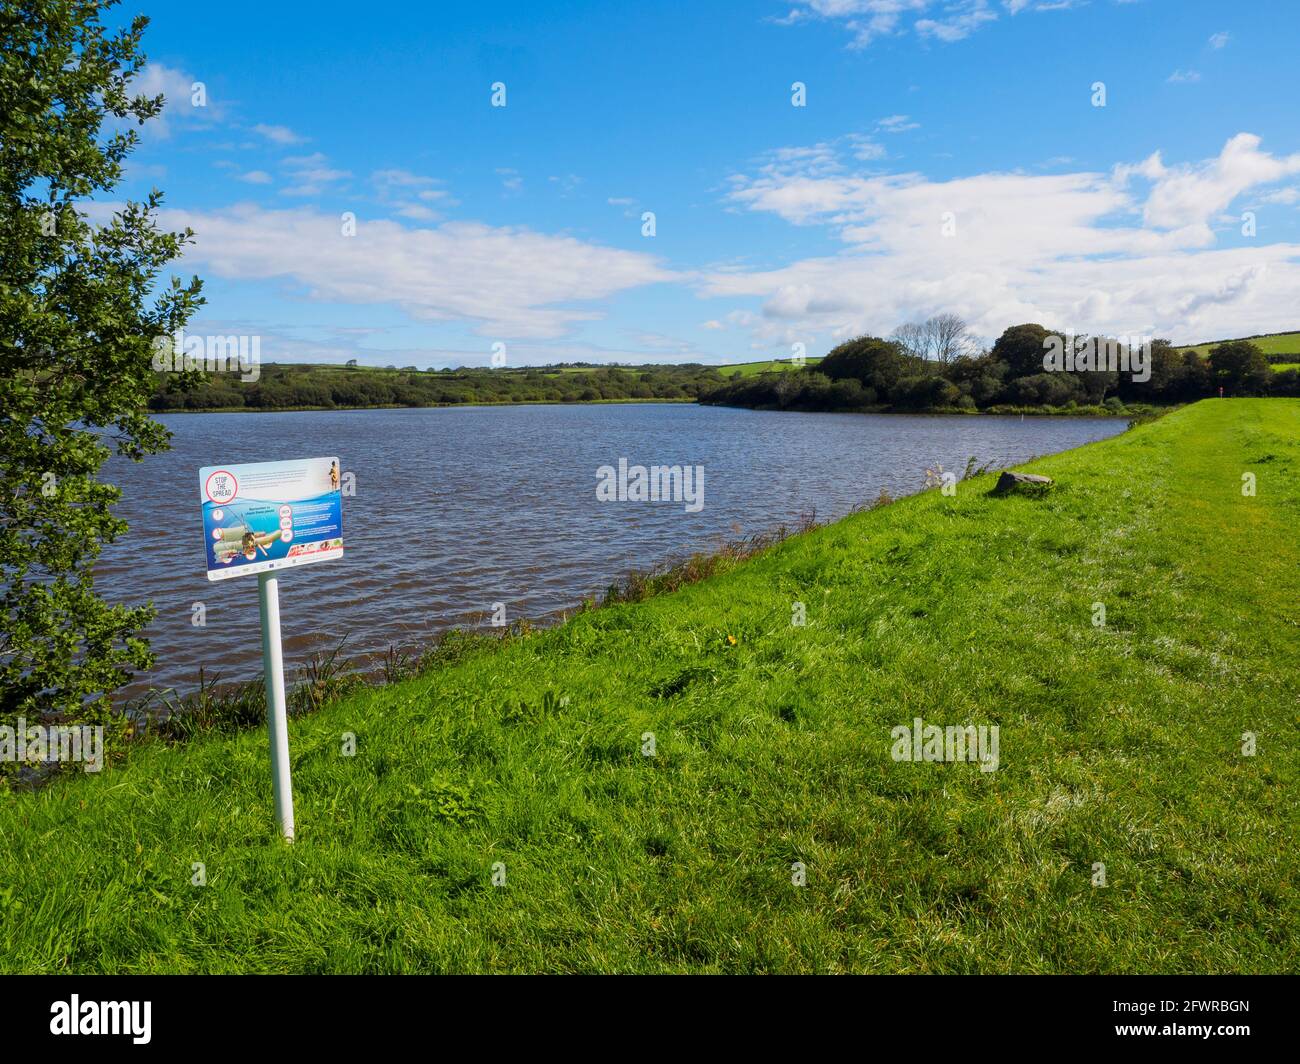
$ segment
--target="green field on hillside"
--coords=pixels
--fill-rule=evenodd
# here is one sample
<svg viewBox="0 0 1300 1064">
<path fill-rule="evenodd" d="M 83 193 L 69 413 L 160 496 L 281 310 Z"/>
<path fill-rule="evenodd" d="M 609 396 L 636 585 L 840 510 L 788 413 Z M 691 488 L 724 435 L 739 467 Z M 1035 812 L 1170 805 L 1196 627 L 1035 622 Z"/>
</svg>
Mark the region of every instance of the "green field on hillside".
<svg viewBox="0 0 1300 1064">
<path fill-rule="evenodd" d="M 769 360 L 725 365 L 717 367 L 719 373 L 728 377 L 740 376 L 744 377 L 753 376 L 766 372 L 778 372 L 802 368 L 788 359 Z M 803 365 L 814 366 L 821 361 L 821 357 L 808 357 Z"/>
<path fill-rule="evenodd" d="M 1300 363 L 1300 332 L 1288 332 L 1257 337 L 1247 338 L 1258 347 L 1265 355 L 1286 354 L 1294 353 L 1298 356 L 1296 361 Z M 1227 341 L 1218 341 L 1195 345 L 1190 345 L 1180 348 L 1180 350 L 1194 350 L 1203 356 L 1208 356 L 1209 351 L 1217 344 Z M 1287 367 L 1274 364 L 1274 370 L 1279 370 Z"/>
<path fill-rule="evenodd" d="M 173 746 L 147 742 L 100 774 L 70 776 L 39 792 L 0 794 L 0 969 L 10 972 L 506 972 L 1293 972 L 1300 968 L 1300 720 L 1295 687 L 1300 671 L 1300 400 L 1206 400 L 1106 441 L 1027 465 L 1057 481 L 1044 495 L 992 495 L 993 474 L 897 501 L 791 539 L 748 562 L 671 594 L 582 613 L 560 628 L 508 641 L 386 688 L 364 687 L 289 725 L 299 837 L 291 847 L 274 837 L 266 738 L 261 729 Z M 999 767 L 893 760 L 892 728 L 923 723 L 999 727 Z M 345 732 L 357 735 L 356 756 L 342 756 Z"/>
</svg>

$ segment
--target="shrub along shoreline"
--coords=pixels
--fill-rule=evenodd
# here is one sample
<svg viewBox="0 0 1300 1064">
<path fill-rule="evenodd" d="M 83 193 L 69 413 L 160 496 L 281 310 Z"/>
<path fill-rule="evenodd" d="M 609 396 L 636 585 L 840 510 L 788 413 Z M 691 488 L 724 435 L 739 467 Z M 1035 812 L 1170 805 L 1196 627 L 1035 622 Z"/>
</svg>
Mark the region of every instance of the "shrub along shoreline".
<svg viewBox="0 0 1300 1064">
<path fill-rule="evenodd" d="M 265 737 L 260 731 L 145 744 L 124 764 L 0 798 L 0 966 L 4 971 L 1134 971 L 1289 971 L 1300 963 L 1300 859 L 1292 845 L 1300 764 L 1293 682 L 1300 670 L 1294 530 L 1300 511 L 1300 401 L 1230 400 L 1201 402 L 1103 442 L 1026 464 L 1056 482 L 1043 496 L 991 496 L 992 474 L 961 482 L 952 498 L 931 490 L 793 537 L 699 582 L 595 611 L 384 687 L 358 687 L 290 724 L 299 840 L 287 847 L 274 836 Z M 892 728 L 925 724 L 1000 726 L 1000 768 L 893 761 Z"/>
</svg>

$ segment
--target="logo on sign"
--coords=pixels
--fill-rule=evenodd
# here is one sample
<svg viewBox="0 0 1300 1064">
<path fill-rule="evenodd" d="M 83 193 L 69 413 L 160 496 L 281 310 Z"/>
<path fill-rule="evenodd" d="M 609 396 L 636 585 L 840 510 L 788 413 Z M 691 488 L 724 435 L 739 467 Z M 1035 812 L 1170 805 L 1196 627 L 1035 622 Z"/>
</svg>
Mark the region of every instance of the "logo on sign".
<svg viewBox="0 0 1300 1064">
<path fill-rule="evenodd" d="M 205 491 L 208 499 L 214 503 L 227 503 L 234 499 L 238 491 L 238 482 L 233 474 L 224 470 L 218 470 L 208 477 L 205 486 Z"/>
</svg>

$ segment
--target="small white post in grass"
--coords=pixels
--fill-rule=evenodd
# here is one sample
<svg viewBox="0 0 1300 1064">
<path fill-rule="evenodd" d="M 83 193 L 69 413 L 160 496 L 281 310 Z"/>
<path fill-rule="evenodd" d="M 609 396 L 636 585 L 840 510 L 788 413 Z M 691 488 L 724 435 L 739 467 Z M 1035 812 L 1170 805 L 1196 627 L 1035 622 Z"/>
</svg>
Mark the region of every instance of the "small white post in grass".
<svg viewBox="0 0 1300 1064">
<path fill-rule="evenodd" d="M 259 596 L 267 717 L 275 812 L 282 836 L 291 843 L 294 836 L 294 820 L 287 722 L 287 710 L 284 681 L 277 578 L 268 571 L 259 574 Z"/>
<path fill-rule="evenodd" d="M 268 731 L 275 813 L 282 837 L 291 843 L 295 833 L 278 591 L 278 570 L 342 558 L 341 476 L 338 458 L 320 458 L 291 461 L 204 467 L 199 472 L 208 580 L 219 581 L 241 575 L 259 575 L 259 598 Z"/>
</svg>

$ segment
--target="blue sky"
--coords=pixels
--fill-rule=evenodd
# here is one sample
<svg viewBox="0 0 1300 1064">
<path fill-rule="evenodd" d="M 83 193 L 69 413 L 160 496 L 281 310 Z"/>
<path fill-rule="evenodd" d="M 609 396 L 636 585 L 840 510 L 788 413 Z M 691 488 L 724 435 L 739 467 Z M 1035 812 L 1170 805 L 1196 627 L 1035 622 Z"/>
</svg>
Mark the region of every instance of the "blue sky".
<svg viewBox="0 0 1300 1064">
<path fill-rule="evenodd" d="M 251 4 L 128 3 L 113 18 L 148 13 L 146 88 L 169 95 L 164 121 L 147 132 L 117 195 L 136 198 L 154 184 L 166 191 L 167 220 L 192 226 L 199 237 L 182 268 L 202 275 L 209 303 L 190 330 L 260 334 L 263 359 L 433 366 L 487 364 L 498 341 L 514 366 L 567 360 L 727 362 L 786 356 L 801 342 L 811 356 L 858 332 L 886 334 L 902 322 L 954 310 L 987 338 L 1020 321 L 1189 341 L 1300 327 L 1300 128 L 1292 85 L 1300 6 L 1286 0 L 1228 3 L 1204 0 L 815 0 L 699 3 Z M 792 83 L 806 85 L 806 106 L 792 106 Z M 491 106 L 495 82 L 505 83 L 506 107 Z M 655 213 L 655 235 L 643 236 L 643 212 Z M 202 82 L 205 106 L 191 106 L 193 83 Z M 345 211 L 356 217 L 355 235 L 343 235 Z"/>
</svg>

